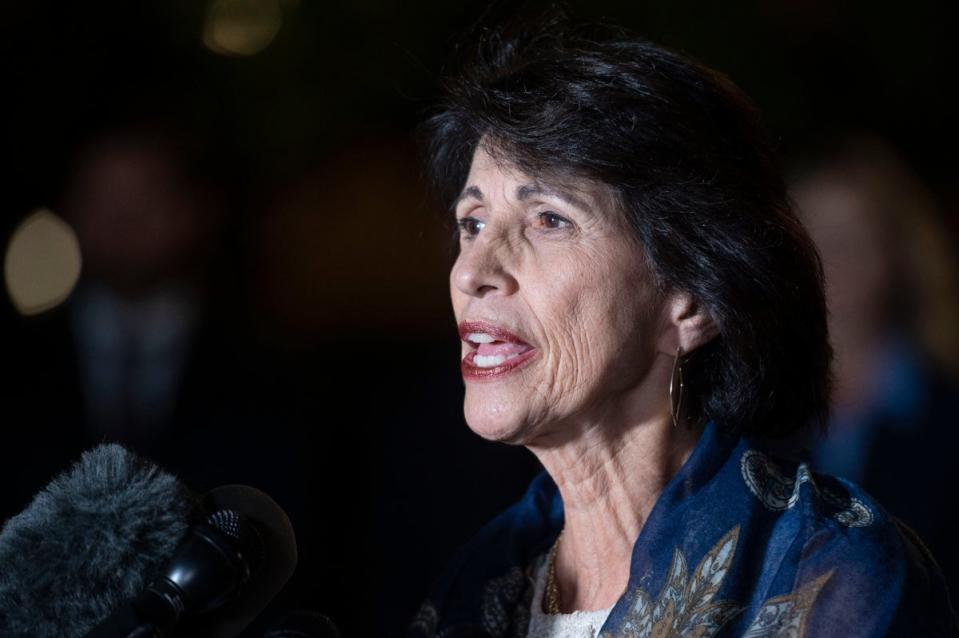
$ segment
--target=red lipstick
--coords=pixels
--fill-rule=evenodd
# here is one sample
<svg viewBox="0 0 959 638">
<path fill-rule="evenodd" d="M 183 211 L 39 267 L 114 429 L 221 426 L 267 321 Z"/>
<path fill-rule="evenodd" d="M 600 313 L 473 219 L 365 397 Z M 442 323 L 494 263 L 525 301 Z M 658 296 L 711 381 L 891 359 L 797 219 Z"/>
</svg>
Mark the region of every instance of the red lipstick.
<svg viewBox="0 0 959 638">
<path fill-rule="evenodd" d="M 483 322 L 463 322 L 458 326 L 461 339 L 473 349 L 465 355 L 461 363 L 461 370 L 465 381 L 488 381 L 499 380 L 522 366 L 537 355 L 537 349 L 516 335 L 498 326 Z"/>
</svg>

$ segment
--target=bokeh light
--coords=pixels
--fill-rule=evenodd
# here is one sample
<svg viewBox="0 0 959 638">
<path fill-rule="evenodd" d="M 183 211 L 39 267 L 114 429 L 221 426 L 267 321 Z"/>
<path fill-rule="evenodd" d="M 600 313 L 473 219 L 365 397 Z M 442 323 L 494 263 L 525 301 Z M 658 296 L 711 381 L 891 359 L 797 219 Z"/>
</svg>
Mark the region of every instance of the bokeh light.
<svg viewBox="0 0 959 638">
<path fill-rule="evenodd" d="M 15 308 L 23 315 L 34 315 L 55 307 L 68 298 L 80 276 L 82 261 L 80 247 L 73 229 L 62 219 L 49 210 L 41 209 L 27 216 L 14 231 L 6 249 L 4 264 L 4 273 L 7 292 Z"/>
<path fill-rule="evenodd" d="M 282 10 L 278 0 L 213 0 L 207 15 L 203 37 L 204 44 L 211 50 L 222 55 L 247 56 L 255 54 L 266 48 L 276 36 L 282 24 Z"/>
</svg>

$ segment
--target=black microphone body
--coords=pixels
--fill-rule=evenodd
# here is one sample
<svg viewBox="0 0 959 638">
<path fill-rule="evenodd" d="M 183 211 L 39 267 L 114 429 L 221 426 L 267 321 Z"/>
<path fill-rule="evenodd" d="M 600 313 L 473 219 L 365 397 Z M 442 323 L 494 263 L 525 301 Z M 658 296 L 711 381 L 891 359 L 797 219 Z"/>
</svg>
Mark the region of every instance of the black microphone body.
<svg viewBox="0 0 959 638">
<path fill-rule="evenodd" d="M 88 634 L 86 638 L 122 638 L 157 637 L 170 635 L 185 620 L 196 614 L 211 612 L 221 608 L 234 598 L 260 566 L 264 553 L 261 539 L 254 525 L 230 510 L 220 510 L 210 515 L 206 521 L 191 528 L 180 548 L 153 582 L 134 600 L 120 609 Z"/>
<path fill-rule="evenodd" d="M 228 509 L 212 513 L 207 521 L 193 527 L 179 550 L 160 576 L 135 601 L 134 606 L 143 616 L 165 631 L 181 621 L 185 615 L 205 612 L 220 608 L 233 598 L 249 580 L 263 558 L 263 547 L 255 526 Z"/>
</svg>

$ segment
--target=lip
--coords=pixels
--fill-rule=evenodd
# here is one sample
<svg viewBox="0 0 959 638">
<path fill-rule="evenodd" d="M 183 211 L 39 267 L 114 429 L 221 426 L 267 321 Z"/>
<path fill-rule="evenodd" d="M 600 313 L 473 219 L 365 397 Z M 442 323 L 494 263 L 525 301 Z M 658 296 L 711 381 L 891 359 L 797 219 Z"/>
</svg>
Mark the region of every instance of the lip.
<svg viewBox="0 0 959 638">
<path fill-rule="evenodd" d="M 484 368 L 477 366 L 474 362 L 476 352 L 475 348 L 465 355 L 461 362 L 461 371 L 465 381 L 489 381 L 498 380 L 521 368 L 538 354 L 538 349 L 508 330 L 485 322 L 467 321 L 459 324 L 458 329 L 460 338 L 471 346 L 466 340 L 467 334 L 480 332 L 488 334 L 499 341 L 524 345 L 531 349 L 506 361 L 501 365 L 491 368 Z"/>
<path fill-rule="evenodd" d="M 480 321 L 463 321 L 458 326 L 460 338 L 465 341 L 468 334 L 481 332 L 493 336 L 496 340 L 524 345 L 532 348 L 533 346 L 514 334 L 496 325 Z"/>
</svg>

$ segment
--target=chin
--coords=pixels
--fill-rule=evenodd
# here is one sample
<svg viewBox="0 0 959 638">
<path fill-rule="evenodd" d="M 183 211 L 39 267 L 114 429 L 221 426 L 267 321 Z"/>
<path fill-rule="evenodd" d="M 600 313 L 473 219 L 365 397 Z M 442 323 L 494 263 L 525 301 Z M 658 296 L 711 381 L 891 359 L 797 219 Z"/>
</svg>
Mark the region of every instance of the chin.
<svg viewBox="0 0 959 638">
<path fill-rule="evenodd" d="M 483 401 L 471 400 L 468 392 L 464 407 L 465 420 L 472 431 L 479 436 L 487 440 L 517 445 L 522 444 L 529 438 L 529 428 L 526 420 L 507 406 L 491 404 Z"/>
</svg>

